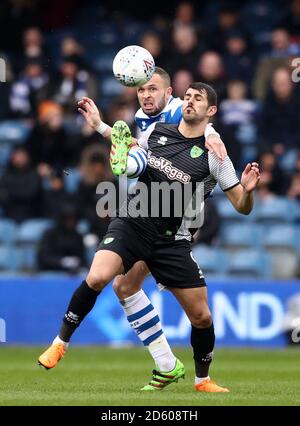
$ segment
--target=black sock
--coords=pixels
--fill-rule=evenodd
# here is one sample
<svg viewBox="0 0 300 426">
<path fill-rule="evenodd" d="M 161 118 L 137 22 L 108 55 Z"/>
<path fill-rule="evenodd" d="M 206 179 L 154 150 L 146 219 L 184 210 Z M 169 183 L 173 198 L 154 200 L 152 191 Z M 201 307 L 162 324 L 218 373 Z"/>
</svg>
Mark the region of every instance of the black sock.
<svg viewBox="0 0 300 426">
<path fill-rule="evenodd" d="M 91 289 L 84 280 L 81 285 L 77 288 L 72 297 L 67 310 L 64 316 L 62 325 L 59 334 L 60 339 L 68 343 L 72 335 L 76 329 L 80 324 L 85 317 L 92 309 L 100 292 Z"/>
<path fill-rule="evenodd" d="M 213 322 L 210 327 L 206 328 L 197 328 L 192 325 L 191 338 L 191 344 L 193 348 L 195 367 L 196 377 L 204 377 L 208 376 L 209 367 L 212 360 L 213 350 L 215 342 L 215 338 L 214 327 Z"/>
</svg>

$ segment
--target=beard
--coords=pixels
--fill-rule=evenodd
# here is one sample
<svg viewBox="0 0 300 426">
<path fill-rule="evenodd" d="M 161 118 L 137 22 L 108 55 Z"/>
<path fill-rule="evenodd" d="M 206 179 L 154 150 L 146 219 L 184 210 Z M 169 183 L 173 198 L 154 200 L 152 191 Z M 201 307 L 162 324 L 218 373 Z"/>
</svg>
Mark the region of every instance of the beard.
<svg viewBox="0 0 300 426">
<path fill-rule="evenodd" d="M 143 106 L 142 109 L 143 111 L 146 115 L 155 116 L 158 114 L 165 108 L 166 104 L 166 98 L 164 95 L 158 102 L 156 106 L 154 103 L 152 110 L 148 111 L 143 109 Z"/>
</svg>

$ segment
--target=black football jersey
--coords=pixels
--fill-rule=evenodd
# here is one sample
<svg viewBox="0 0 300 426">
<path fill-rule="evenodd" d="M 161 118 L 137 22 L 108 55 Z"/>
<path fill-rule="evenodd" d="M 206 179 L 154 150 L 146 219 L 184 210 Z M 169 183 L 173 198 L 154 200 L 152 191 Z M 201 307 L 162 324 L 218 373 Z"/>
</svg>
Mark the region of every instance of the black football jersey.
<svg viewBox="0 0 300 426">
<path fill-rule="evenodd" d="M 188 183 L 193 194 L 200 182 L 204 200 L 218 183 L 223 191 L 229 190 L 239 183 L 233 164 L 228 156 L 222 163 L 214 153 L 210 153 L 205 147 L 205 136 L 194 138 L 186 138 L 179 132 L 177 124 L 154 123 L 142 135 L 138 142 L 139 146 L 148 151 L 148 164 L 144 173 L 139 178 L 138 182 L 146 185 L 148 190 L 148 197 L 144 205 L 140 205 L 141 216 L 144 216 L 142 221 L 150 227 L 154 227 L 159 234 L 175 236 L 175 239 L 186 238 L 190 239 L 190 234 L 184 221 L 184 213 L 187 201 L 182 199 L 182 214 L 178 217 L 178 212 L 175 208 L 175 190 L 170 192 L 170 196 L 167 200 L 164 191 L 159 200 L 151 188 L 161 186 L 165 182 L 170 185 L 176 182 L 177 193 L 180 192 L 179 185 L 182 191 Z M 128 216 L 137 217 L 130 203 L 134 195 L 130 195 L 128 199 Z M 170 210 L 169 216 L 165 218 L 162 210 L 163 200 L 169 204 Z"/>
</svg>

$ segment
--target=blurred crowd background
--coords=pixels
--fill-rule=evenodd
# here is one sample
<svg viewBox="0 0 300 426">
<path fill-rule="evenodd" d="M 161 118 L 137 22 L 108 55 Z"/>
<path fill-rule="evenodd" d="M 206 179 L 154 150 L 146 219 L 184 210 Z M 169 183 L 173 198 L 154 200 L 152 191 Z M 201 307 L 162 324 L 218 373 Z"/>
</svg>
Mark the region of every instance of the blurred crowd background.
<svg viewBox="0 0 300 426">
<path fill-rule="evenodd" d="M 122 87 L 112 76 L 112 60 L 119 49 L 131 44 L 141 45 L 151 52 L 157 65 L 166 69 L 172 77 L 174 96 L 182 97 L 191 81 L 202 81 L 215 87 L 219 100 L 219 111 L 214 123 L 224 142 L 236 168 L 241 172 L 248 161 L 259 161 L 261 169 L 261 180 L 256 195 L 255 209 L 249 217 L 237 215 L 221 191 L 217 189 L 205 208 L 205 225 L 195 234 L 194 253 L 204 271 L 212 275 L 232 275 L 282 279 L 299 277 L 300 237 L 300 82 L 300 58 L 300 11 L 300 0 L 274 0 L 176 2 L 161 4 L 143 4 L 140 11 L 126 2 L 60 0 L 2 0 L 0 7 L 0 56 L 6 63 L 6 82 L 0 83 L 0 268 L 4 273 L 48 271 L 63 271 L 74 274 L 88 267 L 98 241 L 103 237 L 109 220 L 96 216 L 96 185 L 102 181 L 113 180 L 108 161 L 109 143 L 87 126 L 77 111 L 77 102 L 84 96 L 90 96 L 100 108 L 104 121 L 111 125 L 118 119 L 124 119 L 135 133 L 134 115 L 138 107 L 135 89 Z"/>
</svg>

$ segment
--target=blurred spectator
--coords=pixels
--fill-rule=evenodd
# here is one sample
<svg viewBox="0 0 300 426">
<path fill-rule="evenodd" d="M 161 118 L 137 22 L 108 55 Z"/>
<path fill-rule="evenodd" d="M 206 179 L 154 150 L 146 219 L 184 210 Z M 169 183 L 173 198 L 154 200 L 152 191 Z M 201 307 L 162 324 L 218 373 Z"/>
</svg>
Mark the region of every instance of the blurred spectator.
<svg viewBox="0 0 300 426">
<path fill-rule="evenodd" d="M 300 172 L 298 172 L 292 176 L 290 186 L 287 192 L 287 196 L 291 198 L 293 198 L 300 202 Z"/>
<path fill-rule="evenodd" d="M 281 21 L 281 27 L 287 29 L 292 37 L 293 41 L 300 41 L 300 0 L 293 0 L 291 1 L 289 14 Z"/>
<path fill-rule="evenodd" d="M 27 151 L 22 147 L 16 147 L 13 151 L 9 162 L 0 180 L 0 203 L 4 211 L 5 216 L 10 218 L 18 222 L 38 216 L 40 213 L 41 191 L 41 180 L 36 170 L 32 165 Z"/>
<path fill-rule="evenodd" d="M 258 187 L 258 192 L 261 198 L 266 198 L 266 196 L 277 195 L 282 195 L 286 192 L 287 186 L 287 181 L 286 177 L 280 167 L 277 159 L 275 154 L 271 151 L 267 151 L 259 155 L 258 162 L 260 166 L 260 170 L 261 178 Z"/>
<path fill-rule="evenodd" d="M 109 108 L 107 112 L 107 120 L 110 125 L 112 125 L 118 120 L 122 120 L 126 122 L 131 129 L 132 130 L 136 129 L 135 128 L 135 121 L 134 121 L 136 110 L 135 104 L 131 104 L 125 101 L 121 98 L 115 100 L 111 102 Z"/>
<path fill-rule="evenodd" d="M 295 91 L 295 85 L 291 79 L 290 70 L 287 68 L 279 68 L 274 74 L 272 78 L 272 89 L 262 108 L 260 127 L 260 132 L 263 147 L 271 147 L 277 155 L 281 155 L 287 150 L 299 147 L 300 141 L 300 130 L 299 126 L 300 118 L 300 107 L 299 98 Z"/>
<path fill-rule="evenodd" d="M 224 98 L 225 94 L 225 83 L 224 66 L 221 55 L 216 52 L 210 51 L 206 51 L 200 58 L 197 67 L 197 80 L 201 81 L 212 86 L 217 93 L 219 102 Z"/>
<path fill-rule="evenodd" d="M 205 244 L 209 245 L 213 244 L 216 240 L 219 234 L 220 226 L 220 217 L 214 202 L 213 202 L 212 198 L 208 198 L 205 202 L 204 209 L 204 223 L 202 227 L 197 230 L 193 237 L 193 242 L 196 246 L 196 244 Z"/>
<path fill-rule="evenodd" d="M 48 171 L 52 168 L 59 170 L 67 163 L 66 146 L 66 133 L 63 127 L 63 116 L 62 107 L 58 104 L 52 101 L 43 101 L 38 108 L 38 122 L 31 132 L 26 142 L 27 147 L 33 162 L 39 169 L 39 173 L 42 175 L 48 174 L 47 169 Z"/>
<path fill-rule="evenodd" d="M 184 69 L 188 70 L 192 73 L 194 73 L 197 61 L 199 57 L 203 52 L 205 48 L 204 43 L 198 40 L 198 37 L 196 31 L 192 26 L 188 25 L 180 26 L 174 28 L 172 35 L 173 43 L 173 51 L 169 55 L 168 67 L 166 68 L 172 73 L 173 73 L 180 69 Z"/>
<path fill-rule="evenodd" d="M 184 96 L 186 91 L 189 86 L 194 80 L 192 73 L 190 71 L 183 69 L 181 69 L 176 72 L 173 77 L 172 82 L 173 91 L 173 96 L 175 96 L 179 97 L 183 99 Z"/>
<path fill-rule="evenodd" d="M 54 100 L 61 105 L 62 105 L 66 114 L 74 115 L 77 102 L 84 96 L 88 96 L 93 99 L 97 99 L 97 84 L 93 76 L 87 71 L 82 69 L 83 67 L 82 59 L 79 55 L 64 56 L 60 69 L 60 73 L 56 81 L 51 89 L 50 96 Z"/>
<path fill-rule="evenodd" d="M 49 177 L 45 179 L 46 187 L 43 192 L 42 216 L 47 217 L 53 219 L 57 219 L 57 212 L 60 207 L 67 203 L 71 201 L 71 195 L 67 194 L 64 188 L 64 177 L 62 171 L 54 171 Z"/>
<path fill-rule="evenodd" d="M 97 185 L 101 182 L 111 180 L 111 172 L 109 168 L 108 154 L 105 154 L 103 149 L 100 148 L 99 145 L 93 145 L 86 148 L 82 154 L 82 158 L 80 167 L 82 178 L 78 191 L 78 202 L 81 207 L 81 217 L 88 220 L 91 226 L 91 233 L 96 234 L 100 241 L 103 236 L 104 236 L 109 222 L 109 218 L 99 218 L 96 211 L 96 206 L 100 196 L 96 192 Z"/>
<path fill-rule="evenodd" d="M 278 68 L 286 66 L 290 66 L 291 58 L 300 54 L 299 45 L 290 43 L 290 39 L 288 31 L 282 28 L 277 28 L 272 33 L 272 40 L 271 53 L 260 60 L 256 68 L 255 76 L 253 82 L 253 95 L 259 99 L 264 100 L 267 94 L 268 88 L 270 83 L 271 77 Z"/>
<path fill-rule="evenodd" d="M 12 53 L 16 56 L 21 53 L 21 46 L 22 34 L 25 28 L 30 26 L 35 25 L 39 22 L 39 17 L 37 5 L 38 0 L 2 0 L 0 7 L 0 48 L 4 48 L 7 52 Z"/>
<path fill-rule="evenodd" d="M 254 57 L 250 54 L 246 39 L 241 32 L 237 31 L 232 31 L 228 36 L 226 43 L 226 49 L 223 57 L 226 77 L 231 80 L 235 79 L 239 79 L 243 81 L 250 87 L 252 81 L 254 68 Z"/>
<path fill-rule="evenodd" d="M 15 117 L 26 118 L 32 118 L 35 116 L 38 103 L 47 98 L 49 75 L 43 70 L 43 63 L 40 57 L 35 58 L 29 58 L 27 59 L 21 76 L 11 85 L 10 100 L 10 107 L 12 112 Z"/>
<path fill-rule="evenodd" d="M 218 20 L 216 29 L 207 35 L 209 47 L 212 50 L 218 51 L 220 53 L 224 53 L 225 49 L 224 43 L 232 32 L 237 30 L 242 34 L 242 27 L 240 23 L 240 18 L 237 4 L 226 2 L 221 8 L 218 14 Z"/>
<path fill-rule="evenodd" d="M 146 31 L 142 36 L 140 41 L 140 45 L 149 51 L 152 55 L 154 59 L 156 65 L 164 68 L 167 64 L 166 59 L 166 55 L 164 51 L 163 53 L 163 47 L 161 39 L 155 32 L 151 31 Z"/>
<path fill-rule="evenodd" d="M 78 273 L 86 264 L 85 254 L 83 240 L 82 236 L 76 231 L 77 219 L 77 209 L 71 204 L 64 204 L 61 208 L 56 226 L 45 233 L 40 243 L 38 254 L 38 264 L 40 270 L 52 270 L 65 271 L 71 273 Z"/>
<path fill-rule="evenodd" d="M 19 62 L 17 63 L 18 73 L 22 68 L 23 63 L 30 59 L 34 59 L 39 60 L 42 66 L 48 69 L 51 61 L 50 59 L 51 55 L 44 42 L 43 35 L 41 31 L 38 27 L 28 27 L 22 35 L 23 52 L 19 59 Z"/>
<path fill-rule="evenodd" d="M 195 26 L 194 20 L 196 15 L 193 3 L 189 1 L 181 1 L 176 8 L 175 13 L 173 24 L 174 27 L 183 26 Z"/>
<path fill-rule="evenodd" d="M 298 43 L 290 42 L 290 35 L 288 30 L 284 28 L 278 28 L 272 31 L 272 44 L 271 57 L 287 57 L 299 55 L 300 51 L 300 47 Z"/>
<path fill-rule="evenodd" d="M 257 112 L 257 106 L 256 102 L 250 99 L 247 99 L 247 88 L 246 84 L 242 81 L 238 80 L 233 80 L 228 83 L 227 88 L 227 99 L 223 100 L 220 104 L 219 109 L 220 119 L 224 124 L 229 125 L 234 125 L 238 126 L 253 123 Z"/>
</svg>

